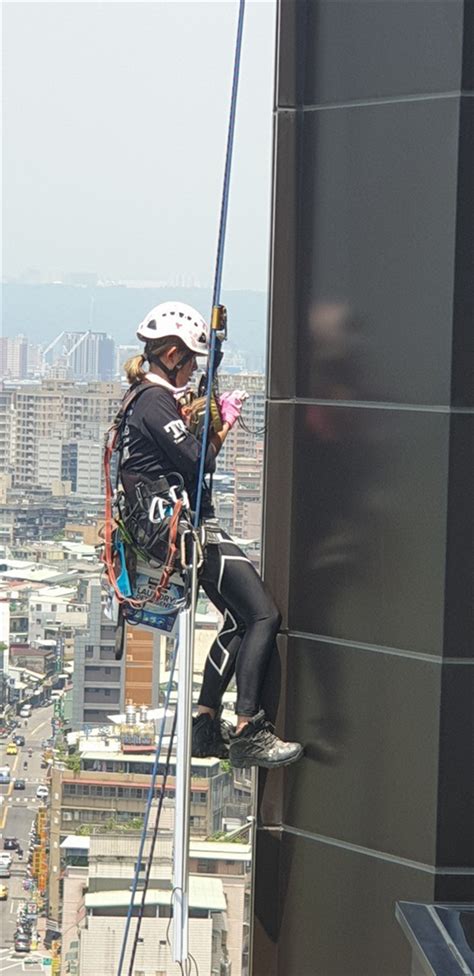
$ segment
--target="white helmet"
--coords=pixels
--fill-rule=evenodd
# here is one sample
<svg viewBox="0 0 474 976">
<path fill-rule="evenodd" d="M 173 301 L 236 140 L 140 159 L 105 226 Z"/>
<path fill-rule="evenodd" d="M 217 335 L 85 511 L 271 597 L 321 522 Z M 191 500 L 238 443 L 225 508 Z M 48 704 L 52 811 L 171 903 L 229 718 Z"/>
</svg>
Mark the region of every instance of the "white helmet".
<svg viewBox="0 0 474 976">
<path fill-rule="evenodd" d="M 142 342 L 172 336 L 180 338 L 186 347 L 196 355 L 208 355 L 208 327 L 202 316 L 192 307 L 184 303 L 175 301 L 161 303 L 152 309 L 138 327 L 137 336 Z"/>
</svg>

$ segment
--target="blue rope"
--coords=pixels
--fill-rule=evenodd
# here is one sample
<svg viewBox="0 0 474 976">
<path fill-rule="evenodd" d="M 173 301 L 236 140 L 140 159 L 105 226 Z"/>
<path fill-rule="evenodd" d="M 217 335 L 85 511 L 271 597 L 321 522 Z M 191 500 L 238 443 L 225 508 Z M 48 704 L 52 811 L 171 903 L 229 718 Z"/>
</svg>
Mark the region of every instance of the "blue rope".
<svg viewBox="0 0 474 976">
<path fill-rule="evenodd" d="M 213 308 L 219 304 L 221 287 L 227 219 L 237 99 L 243 30 L 245 0 L 240 0 L 234 67 L 223 187 L 213 295 Z M 164 705 L 165 713 L 162 721 L 152 773 L 135 871 L 119 961 L 118 976 L 122 976 L 122 971 L 138 882 L 141 862 L 155 786 L 164 732 L 166 713 L 168 707 L 177 654 L 176 644 Z M 216 348 L 217 341 L 216 330 L 212 328 L 207 378 L 206 405 L 199 468 L 194 523 L 195 529 L 199 525 L 210 416 L 211 395 L 215 370 Z"/>
<path fill-rule="evenodd" d="M 169 705 L 178 650 L 178 641 L 176 641 L 165 698 L 164 709 L 152 772 L 152 776 L 149 788 L 142 831 L 135 869 L 130 900 L 122 943 L 117 976 L 122 976 L 122 972 L 125 956 L 129 931 L 133 912 L 135 895 L 137 890 L 141 863 L 145 843 L 148 824 L 154 793 L 165 728 L 166 714 Z"/>
<path fill-rule="evenodd" d="M 228 208 L 237 100 L 242 44 L 245 0 L 240 0 L 235 55 L 226 155 L 216 261 L 213 295 L 213 308 L 220 304 L 220 299 Z M 205 465 L 210 419 L 211 399 L 215 368 L 217 338 L 215 329 L 211 329 L 211 334 L 206 393 L 206 403 L 199 466 L 194 523 L 195 529 L 199 525 L 205 469 Z"/>
</svg>

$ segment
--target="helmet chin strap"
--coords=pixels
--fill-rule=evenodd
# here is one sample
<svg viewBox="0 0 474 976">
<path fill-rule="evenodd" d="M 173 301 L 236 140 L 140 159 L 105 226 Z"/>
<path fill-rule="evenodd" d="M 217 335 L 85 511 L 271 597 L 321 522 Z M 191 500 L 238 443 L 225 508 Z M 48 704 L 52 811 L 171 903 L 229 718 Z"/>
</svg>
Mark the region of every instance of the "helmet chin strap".
<svg viewBox="0 0 474 976">
<path fill-rule="evenodd" d="M 176 387 L 177 373 L 193 358 L 194 354 L 191 350 L 187 350 L 178 362 L 174 367 L 168 367 L 159 356 L 152 353 L 147 356 L 149 362 L 159 366 L 159 367 L 165 374 L 171 383 Z"/>
</svg>

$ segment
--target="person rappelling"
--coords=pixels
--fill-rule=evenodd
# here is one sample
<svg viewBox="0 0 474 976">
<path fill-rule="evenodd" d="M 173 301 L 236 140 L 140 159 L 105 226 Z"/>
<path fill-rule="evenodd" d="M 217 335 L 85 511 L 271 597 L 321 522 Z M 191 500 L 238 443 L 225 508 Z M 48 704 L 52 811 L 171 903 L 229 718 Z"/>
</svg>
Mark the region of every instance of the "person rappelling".
<svg viewBox="0 0 474 976">
<path fill-rule="evenodd" d="M 283 741 L 276 735 L 261 706 L 262 689 L 281 620 L 279 612 L 271 596 L 251 562 L 216 520 L 209 487 L 204 483 L 200 505 L 199 536 L 202 555 L 198 579 L 205 593 L 223 617 L 223 624 L 208 654 L 192 732 L 192 754 L 197 757 L 229 758 L 234 767 L 260 766 L 270 768 L 287 765 L 299 759 L 304 749 L 299 743 Z M 125 366 L 131 397 L 121 419 L 120 474 L 128 512 L 141 511 L 141 533 L 154 497 L 166 496 L 166 491 L 178 483 L 181 494 L 193 514 L 195 509 L 201 441 L 192 428 L 196 413 L 189 395 L 190 381 L 198 365 L 198 359 L 209 354 L 209 327 L 197 310 L 181 302 L 166 302 L 154 307 L 137 328 L 137 337 L 145 343 L 143 354 L 128 361 Z M 241 390 L 215 396 L 219 417 L 210 429 L 204 462 L 204 474 L 214 473 L 218 453 L 241 412 L 246 395 Z M 221 718 L 222 698 L 234 674 L 237 688 L 237 723 L 235 729 Z M 163 538 L 159 535 L 147 552 L 155 558 L 163 558 Z M 150 540 L 155 539 L 156 521 L 150 523 Z"/>
</svg>

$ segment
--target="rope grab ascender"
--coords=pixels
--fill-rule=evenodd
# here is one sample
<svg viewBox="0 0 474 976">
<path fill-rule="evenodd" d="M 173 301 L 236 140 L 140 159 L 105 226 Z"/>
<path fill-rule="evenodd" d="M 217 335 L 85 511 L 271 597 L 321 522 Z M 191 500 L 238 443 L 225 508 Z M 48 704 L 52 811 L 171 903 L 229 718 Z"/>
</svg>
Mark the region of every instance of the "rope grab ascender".
<svg viewBox="0 0 474 976">
<path fill-rule="evenodd" d="M 157 810 L 128 968 L 128 976 L 132 976 L 156 841 L 178 718 L 178 749 L 176 759 L 175 867 L 172 893 L 174 930 L 173 957 L 184 976 L 189 976 L 192 961 L 199 976 L 198 967 L 188 948 L 188 930 L 189 874 L 188 870 L 192 687 L 194 622 L 198 587 L 197 573 L 202 561 L 201 538 L 199 532 L 207 446 L 211 424 L 219 431 L 220 417 L 217 402 L 217 373 L 222 357 L 221 344 L 227 336 L 226 314 L 220 300 L 243 31 L 245 0 L 239 0 L 239 8 L 216 260 L 212 306 L 210 346 L 207 373 L 201 382 L 198 399 L 189 405 L 189 423 L 201 442 L 194 521 L 183 483 L 163 485 L 163 491 L 148 500 L 153 516 L 158 512 L 156 541 L 163 544 L 164 555 L 156 566 L 128 529 L 133 522 L 134 513 L 125 509 L 120 491 L 113 492 L 111 477 L 111 459 L 119 446 L 120 425 L 132 400 L 144 392 L 137 387 L 128 392 L 108 433 L 104 455 L 106 494 L 103 560 L 112 593 L 118 607 L 119 655 L 123 646 L 124 622 L 139 623 L 154 604 L 156 608 L 176 580 L 177 594 L 170 604 L 175 617 L 180 612 L 180 684 L 183 675 L 184 689 L 179 688 L 179 706 L 174 715 L 158 800 Z M 158 738 L 120 954 L 117 976 L 122 976 L 131 921 L 134 910 L 152 802 L 154 798 L 168 707 L 172 690 L 178 647 L 176 642 L 171 662 L 160 730 Z M 141 594 L 136 591 L 143 562 L 153 573 Z M 155 583 L 157 568 L 161 574 Z"/>
</svg>

